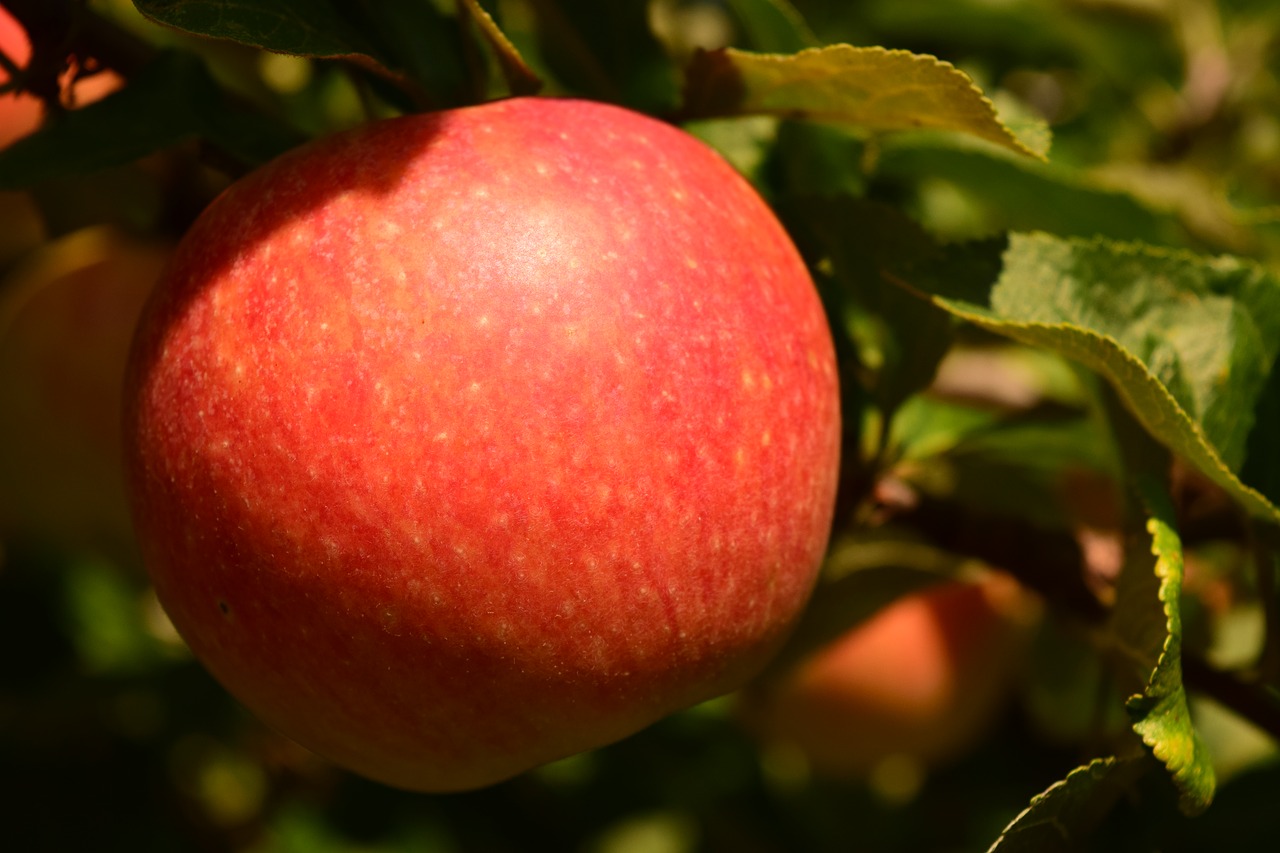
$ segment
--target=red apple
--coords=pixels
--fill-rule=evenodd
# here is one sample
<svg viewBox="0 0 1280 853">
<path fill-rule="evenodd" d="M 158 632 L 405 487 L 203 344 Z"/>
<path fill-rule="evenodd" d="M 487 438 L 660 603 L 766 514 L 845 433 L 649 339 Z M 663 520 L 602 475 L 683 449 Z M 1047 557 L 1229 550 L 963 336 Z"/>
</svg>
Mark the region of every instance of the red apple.
<svg viewBox="0 0 1280 853">
<path fill-rule="evenodd" d="M 23 92 L 8 92 L 0 95 L 0 148 L 33 132 L 41 123 L 44 110 L 39 98 Z M 102 98 L 122 86 L 122 79 L 112 71 L 102 71 L 72 82 L 69 74 L 62 79 L 62 101 L 67 107 L 82 106 Z M 31 60 L 31 41 L 21 24 L 0 5 L 0 48 L 15 65 L 22 68 Z M 0 67 L 0 85 L 8 83 L 10 78 L 4 69 Z"/>
<path fill-rule="evenodd" d="M 0 283 L 0 535 L 34 535 L 78 546 L 127 547 L 131 534 L 120 449 L 121 390 L 130 340 L 148 293 L 159 277 L 168 255 L 168 246 L 129 238 L 109 228 L 94 228 L 74 233 L 40 249 Z"/>
<path fill-rule="evenodd" d="M 0 95 L 0 147 L 6 146 L 14 140 L 28 134 L 39 125 L 42 115 L 42 107 L 39 99 L 29 94 L 18 92 L 8 92 Z M 4 8 L 0 6 L 0 48 L 11 61 L 21 69 L 30 60 L 31 46 L 26 32 L 18 21 Z M 10 74 L 0 67 L 0 85 L 10 83 Z"/>
<path fill-rule="evenodd" d="M 136 528 L 161 601 L 192 649 L 229 690 L 273 726 L 339 763 L 392 785 L 421 790 L 468 789 L 508 778 L 535 765 L 619 739 L 673 711 L 737 687 L 767 660 L 805 604 L 829 533 L 838 463 L 839 411 L 832 343 L 816 290 L 786 233 L 750 186 L 706 146 L 671 126 L 613 106 L 572 100 L 518 99 L 373 124 L 295 151 L 236 184 L 210 207 L 189 233 L 141 326 L 128 380 L 126 441 Z"/>
<path fill-rule="evenodd" d="M 978 583 L 948 582 L 903 597 L 813 655 L 776 683 L 756 686 L 747 694 L 743 712 L 749 726 L 766 741 L 796 748 L 818 775 L 840 778 L 867 777 L 888 759 L 905 759 L 922 768 L 957 757 L 977 740 L 1007 699 L 1026 644 L 1028 622 L 1035 609 L 1028 595 L 1010 577 L 992 574 Z"/>
</svg>

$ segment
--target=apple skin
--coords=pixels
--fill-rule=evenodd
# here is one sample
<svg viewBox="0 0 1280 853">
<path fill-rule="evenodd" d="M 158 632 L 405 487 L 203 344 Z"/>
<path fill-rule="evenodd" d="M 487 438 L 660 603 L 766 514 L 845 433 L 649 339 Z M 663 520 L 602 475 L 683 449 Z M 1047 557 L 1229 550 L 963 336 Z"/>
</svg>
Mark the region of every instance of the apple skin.
<svg viewBox="0 0 1280 853">
<path fill-rule="evenodd" d="M 133 238 L 111 228 L 97 227 L 78 231 L 50 243 L 29 256 L 0 283 L 0 537 L 7 539 L 33 537 L 115 554 L 132 553 L 132 536 L 121 455 L 121 392 L 131 337 L 147 296 L 166 265 L 170 247 L 162 242 Z"/>
<path fill-rule="evenodd" d="M 397 787 L 435 791 L 483 787 L 548 761 L 615 741 L 676 710 L 739 687 L 773 654 L 806 602 L 829 535 L 838 465 L 840 423 L 836 369 L 828 324 L 807 270 L 771 210 L 717 154 L 677 128 L 620 108 L 586 101 L 528 98 L 372 124 L 294 151 L 234 185 L 205 212 L 184 240 L 136 338 L 126 393 L 126 446 L 135 524 L 160 600 L 195 653 L 227 688 L 273 727 L 348 768 Z"/>
<path fill-rule="evenodd" d="M 1010 577 L 993 573 L 976 582 L 949 581 L 903 596 L 814 654 L 773 683 L 753 685 L 744 695 L 742 713 L 746 726 L 765 742 L 797 749 L 814 773 L 827 778 L 867 778 L 888 758 L 906 758 L 921 767 L 937 766 L 958 757 L 982 735 L 1007 700 L 1022 661 L 1037 608 L 1034 599 Z"/>
</svg>

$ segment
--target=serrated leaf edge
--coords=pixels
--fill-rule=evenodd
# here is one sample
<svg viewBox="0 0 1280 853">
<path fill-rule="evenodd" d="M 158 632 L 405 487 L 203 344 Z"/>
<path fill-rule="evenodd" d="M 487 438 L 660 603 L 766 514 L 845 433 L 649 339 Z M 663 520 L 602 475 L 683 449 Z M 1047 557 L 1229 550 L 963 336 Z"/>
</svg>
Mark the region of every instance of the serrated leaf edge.
<svg viewBox="0 0 1280 853">
<path fill-rule="evenodd" d="M 879 46 L 857 46 L 846 44 L 837 44 L 805 49 L 792 54 L 764 53 L 731 48 L 721 49 L 725 55 L 746 57 L 768 63 L 781 64 L 799 61 L 801 57 L 819 53 L 850 52 L 866 55 L 881 55 L 907 58 L 918 64 L 928 64 L 942 69 L 962 81 L 966 87 L 978 97 L 980 104 L 986 107 L 990 118 L 1004 136 L 1003 145 L 1034 160 L 1045 161 L 1046 157 L 1024 144 L 1000 118 L 995 104 L 981 89 L 971 77 L 950 62 L 929 54 L 922 54 L 903 49 L 892 49 Z M 817 120 L 844 123 L 848 122 L 841 114 L 810 111 L 803 111 L 803 116 Z M 795 117 L 795 111 L 766 109 L 752 109 L 743 112 L 778 117 Z M 968 131 L 963 131 L 952 128 L 936 128 L 942 130 L 965 133 L 978 138 L 986 138 Z M 991 139 L 987 139 L 994 144 L 1001 144 Z"/>
<path fill-rule="evenodd" d="M 989 330 L 1032 345 L 1045 346 L 1032 333 L 1039 331 L 1069 332 L 1097 341 L 1120 356 L 1122 361 L 1174 412 L 1173 427 L 1177 437 L 1199 452 L 1201 459 L 1192 454 L 1188 457 L 1200 470 L 1233 495 L 1250 514 L 1274 525 L 1280 525 L 1280 510 L 1258 491 L 1244 483 L 1224 462 L 1199 425 L 1190 417 L 1165 386 L 1144 364 L 1113 337 L 1070 323 L 1033 323 L 1003 320 L 993 316 L 989 317 L 960 307 L 949 299 L 925 293 L 924 296 L 956 316 Z M 1116 371 L 1101 360 L 1095 361 L 1073 347 L 1055 347 L 1059 352 L 1098 371 L 1110 380 L 1131 412 L 1149 433 L 1168 446 L 1160 427 L 1164 417 L 1155 418 L 1133 399 Z M 894 277 L 896 283 L 913 290 L 910 284 Z"/>
<path fill-rule="evenodd" d="M 1088 764 L 1077 767 L 1069 772 L 1064 778 L 1054 783 L 1040 793 L 1033 796 L 1027 806 L 1005 826 L 1000 835 L 988 849 L 987 853 L 998 853 L 999 847 L 1022 820 L 1057 791 L 1067 786 L 1077 777 L 1083 774 L 1093 775 L 1100 770 L 1110 771 L 1118 765 L 1119 759 L 1113 756 L 1092 759 Z M 1071 836 L 1067 831 L 1059 826 L 1057 820 L 1050 820 L 1045 823 L 1056 827 L 1065 841 L 1070 842 Z"/>
<path fill-rule="evenodd" d="M 1157 559 L 1153 570 L 1160 581 L 1157 594 L 1165 617 L 1166 636 L 1155 664 L 1148 678 L 1143 694 L 1131 698 L 1127 704 L 1132 708 L 1135 702 L 1141 704 L 1153 699 L 1158 703 L 1162 696 L 1156 681 L 1169 663 L 1170 654 L 1178 654 L 1179 687 L 1185 704 L 1185 687 L 1181 681 L 1181 640 L 1179 626 L 1174 624 L 1181 621 L 1181 616 L 1173 611 L 1180 603 L 1182 579 L 1177 577 L 1161 543 L 1161 531 L 1168 531 L 1177 539 L 1177 534 L 1157 514 L 1147 484 L 1141 483 L 1139 487 L 1141 497 L 1149 515 L 1145 528 L 1151 537 L 1150 553 Z M 1181 782 L 1183 771 L 1193 765 L 1175 766 L 1170 763 L 1173 759 L 1162 742 L 1139 728 L 1144 719 L 1134 721 L 1133 729 L 1172 776 L 1179 789 L 1181 807 L 1186 814 L 1200 813 L 1210 804 L 1215 783 L 1212 765 L 1203 760 L 1204 744 L 1192 728 L 1193 751 L 1201 753 L 1202 767 L 1207 774 L 1208 799 L 1202 801 L 1192 796 Z"/>
</svg>

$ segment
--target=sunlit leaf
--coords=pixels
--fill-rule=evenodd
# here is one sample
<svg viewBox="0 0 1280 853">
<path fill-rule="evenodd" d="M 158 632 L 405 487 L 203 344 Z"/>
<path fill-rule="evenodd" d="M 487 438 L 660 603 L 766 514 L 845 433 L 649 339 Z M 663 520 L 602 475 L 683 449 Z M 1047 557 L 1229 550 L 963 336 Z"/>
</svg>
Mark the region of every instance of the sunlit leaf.
<svg viewBox="0 0 1280 853">
<path fill-rule="evenodd" d="M 1153 568 L 1150 559 L 1139 559 L 1126 565 L 1120 581 L 1112 624 L 1130 654 L 1140 657 L 1144 668 L 1153 663 L 1145 690 L 1126 702 L 1135 731 L 1169 772 L 1180 793 L 1180 807 L 1185 813 L 1196 814 L 1207 808 L 1213 797 L 1215 782 L 1213 766 L 1206 746 L 1193 727 L 1181 672 L 1182 622 L 1180 600 L 1184 570 L 1181 540 L 1175 526 L 1175 512 L 1162 485 L 1149 473 L 1136 473 L 1134 480 L 1148 514 L 1149 554 L 1155 558 Z"/>
<path fill-rule="evenodd" d="M 691 117 L 763 114 L 849 124 L 872 132 L 931 129 L 966 133 L 1020 153 L 1036 155 L 999 121 L 994 107 L 968 76 L 940 59 L 901 50 L 837 45 L 786 55 L 752 53 L 733 49 L 697 53 L 687 70 L 683 111 Z"/>
</svg>

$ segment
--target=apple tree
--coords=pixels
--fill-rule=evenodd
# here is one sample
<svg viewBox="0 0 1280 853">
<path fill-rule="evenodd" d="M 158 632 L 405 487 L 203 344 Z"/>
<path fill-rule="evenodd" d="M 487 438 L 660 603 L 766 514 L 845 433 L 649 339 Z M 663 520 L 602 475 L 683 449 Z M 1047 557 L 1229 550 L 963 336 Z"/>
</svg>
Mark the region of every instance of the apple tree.
<svg viewBox="0 0 1280 853">
<path fill-rule="evenodd" d="M 0 10 L 0 798 L 12 849 L 384 850 L 1270 850 L 1280 836 L 1271 808 L 1280 792 L 1280 452 L 1280 6 L 1260 0 L 1209 3 L 1132 0 L 399 0 L 2 0 Z M 607 256 L 632 230 L 645 235 L 629 270 L 594 271 L 584 298 L 608 321 L 578 326 L 568 310 L 511 349 L 521 287 L 560 288 L 588 248 Z M 394 410 L 327 407 L 325 394 L 372 400 L 388 387 L 326 349 L 307 375 L 277 368 L 321 351 L 305 323 L 350 337 L 356 279 L 379 307 L 380 376 L 402 376 Z M 530 550 L 577 591 L 577 622 L 542 624 L 538 604 L 569 595 L 550 581 L 532 595 L 514 556 Z M 326 152 L 325 176 L 360 172 L 372 192 L 354 214 L 351 186 L 304 174 L 310 152 Z M 626 580 L 591 576 L 609 541 L 675 545 L 626 551 Z M 402 723 L 431 733 L 430 773 L 380 771 L 419 747 Z M 589 338 L 600 382 L 551 372 Z M 447 279 L 496 281 L 478 302 L 432 288 L 447 257 Z M 643 676 L 625 691 L 586 661 L 626 658 Z M 230 337 L 200 336 L 228 305 L 253 320 Z M 503 181 L 512 190 L 449 221 L 441 197 L 486 198 Z M 354 500 L 376 452 L 385 501 Z M 706 643 L 640 642 L 668 622 Z M 260 454 L 215 456 L 208 422 L 220 418 L 217 437 Z M 301 281 L 306 297 L 272 313 L 260 307 Z M 542 498 L 590 487 L 606 497 L 588 505 Z M 430 540 L 392 574 L 380 574 L 416 535 Z M 310 585 L 319 565 L 364 584 Z M 478 536 L 481 516 L 517 525 L 500 538 Z M 307 421 L 307 442 L 285 446 L 285 421 Z M 333 473 L 320 490 L 301 483 L 322 461 Z M 464 397 L 484 381 L 487 416 Z M 277 450 L 293 474 L 254 461 Z M 474 373 L 514 351 L 507 373 Z M 269 379 L 241 394 L 243 372 Z"/>
</svg>

